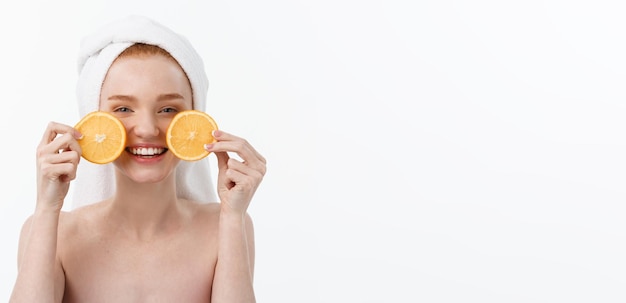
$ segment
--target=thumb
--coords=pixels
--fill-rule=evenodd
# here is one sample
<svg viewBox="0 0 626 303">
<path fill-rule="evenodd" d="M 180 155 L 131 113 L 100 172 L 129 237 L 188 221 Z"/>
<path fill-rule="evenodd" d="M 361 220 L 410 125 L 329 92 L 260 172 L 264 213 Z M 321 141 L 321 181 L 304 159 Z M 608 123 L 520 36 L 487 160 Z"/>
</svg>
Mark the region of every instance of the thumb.
<svg viewBox="0 0 626 303">
<path fill-rule="evenodd" d="M 227 167 L 227 163 L 230 157 L 229 156 L 226 152 L 215 152 L 217 159 L 217 161 L 218 167 L 220 171 L 226 169 Z"/>
</svg>

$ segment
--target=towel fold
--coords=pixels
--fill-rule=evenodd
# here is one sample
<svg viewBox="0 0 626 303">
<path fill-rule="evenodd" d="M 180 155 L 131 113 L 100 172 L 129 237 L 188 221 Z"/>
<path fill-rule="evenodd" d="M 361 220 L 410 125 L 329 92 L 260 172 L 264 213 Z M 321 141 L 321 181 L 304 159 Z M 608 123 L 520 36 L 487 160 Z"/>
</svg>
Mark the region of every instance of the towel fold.
<svg viewBox="0 0 626 303">
<path fill-rule="evenodd" d="M 193 96 L 193 108 L 205 112 L 208 83 L 203 61 L 186 37 L 179 34 L 149 18 L 136 15 L 131 15 L 108 24 L 82 40 L 78 61 L 78 67 L 79 75 L 77 83 L 77 96 L 80 116 L 99 109 L 100 90 L 108 69 L 120 53 L 133 44 L 140 43 L 156 45 L 167 51 L 176 59 L 187 75 L 191 84 Z M 100 201 L 112 196 L 115 190 L 114 167 L 112 163 L 101 165 L 91 163 L 87 161 L 81 161 L 78 167 L 76 180 L 72 183 L 73 193 L 72 209 Z M 213 186 L 208 158 L 192 162 L 181 161 L 176 170 L 177 192 L 179 197 L 196 201 L 201 203 L 216 202 L 217 198 Z"/>
</svg>

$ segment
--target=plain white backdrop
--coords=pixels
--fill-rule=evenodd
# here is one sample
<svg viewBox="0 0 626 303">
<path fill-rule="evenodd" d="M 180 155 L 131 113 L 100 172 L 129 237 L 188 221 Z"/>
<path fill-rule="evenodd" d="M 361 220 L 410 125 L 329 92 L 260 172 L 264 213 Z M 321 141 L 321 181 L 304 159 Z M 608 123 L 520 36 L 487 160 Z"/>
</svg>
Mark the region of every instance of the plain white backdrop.
<svg viewBox="0 0 626 303">
<path fill-rule="evenodd" d="M 258 301 L 275 303 L 350 302 L 626 302 L 626 158 L 626 6 L 620 1 L 452 1 L 349 0 L 189 1 L 40 1 L 3 2 L 0 6 L 0 94 L 4 111 L 0 123 L 3 134 L 0 228 L 0 298 L 9 298 L 16 275 L 16 254 L 20 225 L 34 209 L 36 195 L 35 149 L 49 120 L 73 125 L 78 119 L 75 94 L 76 58 L 81 37 L 114 18 L 133 13 L 149 16 L 188 36 L 204 58 L 210 81 L 208 109 L 223 129 L 248 139 L 268 160 L 268 173 L 250 208 L 256 230 L 257 252 L 255 283 Z"/>
</svg>

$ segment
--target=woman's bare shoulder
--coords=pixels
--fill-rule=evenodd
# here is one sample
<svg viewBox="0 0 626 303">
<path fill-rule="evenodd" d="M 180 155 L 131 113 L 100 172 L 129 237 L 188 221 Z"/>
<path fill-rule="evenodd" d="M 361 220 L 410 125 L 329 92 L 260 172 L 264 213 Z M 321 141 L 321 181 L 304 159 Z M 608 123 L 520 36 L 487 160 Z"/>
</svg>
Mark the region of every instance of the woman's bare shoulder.
<svg viewBox="0 0 626 303">
<path fill-rule="evenodd" d="M 220 203 L 199 203 L 194 201 L 188 200 L 184 200 L 184 202 L 190 212 L 189 212 L 193 217 L 204 221 L 220 217 L 219 216 L 220 208 Z"/>
<path fill-rule="evenodd" d="M 190 202 L 195 204 L 196 219 L 198 219 L 204 224 L 215 224 L 215 229 L 219 221 L 220 214 L 221 208 L 221 204 L 217 202 L 209 203 L 200 203 Z M 249 227 L 251 230 L 253 225 L 252 218 L 249 213 L 245 213 L 245 218 L 248 229 Z"/>
<path fill-rule="evenodd" d="M 103 206 L 105 201 L 76 208 L 72 210 L 62 211 L 59 218 L 59 232 L 70 232 L 74 233 L 86 230 L 98 222 L 101 217 Z"/>
</svg>

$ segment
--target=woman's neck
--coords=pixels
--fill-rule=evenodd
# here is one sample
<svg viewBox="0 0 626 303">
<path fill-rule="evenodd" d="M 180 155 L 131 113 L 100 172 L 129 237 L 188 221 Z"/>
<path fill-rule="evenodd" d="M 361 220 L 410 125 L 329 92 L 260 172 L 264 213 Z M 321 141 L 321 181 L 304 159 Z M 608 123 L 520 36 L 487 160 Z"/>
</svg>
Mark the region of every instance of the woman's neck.
<svg viewBox="0 0 626 303">
<path fill-rule="evenodd" d="M 172 174 L 165 179 L 161 181 L 153 183 L 136 183 L 125 176 L 116 175 L 116 191 L 111 201 L 109 212 L 111 222 L 126 230 L 129 236 L 136 237 L 140 239 L 147 239 L 173 232 L 179 229 L 183 222 L 183 212 L 179 200 L 176 195 L 175 174 Z"/>
</svg>

